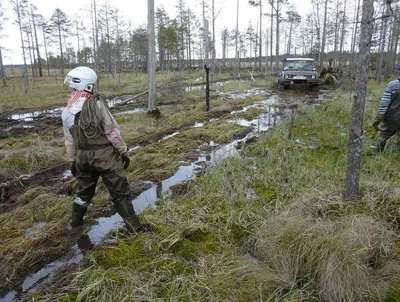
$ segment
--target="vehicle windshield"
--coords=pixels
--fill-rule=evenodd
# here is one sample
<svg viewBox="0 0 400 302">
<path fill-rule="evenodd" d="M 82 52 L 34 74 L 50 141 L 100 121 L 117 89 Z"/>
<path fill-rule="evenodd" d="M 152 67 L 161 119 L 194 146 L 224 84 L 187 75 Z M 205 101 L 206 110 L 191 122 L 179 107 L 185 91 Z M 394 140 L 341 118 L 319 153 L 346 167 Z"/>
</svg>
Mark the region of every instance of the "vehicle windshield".
<svg viewBox="0 0 400 302">
<path fill-rule="evenodd" d="M 302 70 L 313 71 L 315 70 L 315 66 L 314 61 L 306 60 L 292 60 L 288 61 L 284 61 L 283 64 L 284 70 Z"/>
</svg>

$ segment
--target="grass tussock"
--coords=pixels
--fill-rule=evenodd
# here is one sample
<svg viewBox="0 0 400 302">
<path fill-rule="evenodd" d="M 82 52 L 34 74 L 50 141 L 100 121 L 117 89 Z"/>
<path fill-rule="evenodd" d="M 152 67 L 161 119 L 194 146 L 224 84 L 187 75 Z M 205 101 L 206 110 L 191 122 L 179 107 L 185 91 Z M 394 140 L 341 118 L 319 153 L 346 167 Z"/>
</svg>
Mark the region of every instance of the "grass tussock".
<svg viewBox="0 0 400 302">
<path fill-rule="evenodd" d="M 293 291 L 292 284 L 298 289 L 310 292 L 321 301 L 351 301 L 382 300 L 399 272 L 400 267 L 395 260 L 395 235 L 386 225 L 367 216 L 343 216 L 336 220 L 317 220 L 310 216 L 301 216 L 290 208 L 282 213 L 277 213 L 266 220 L 249 241 L 248 247 L 253 255 L 258 259 L 267 263 L 278 275 L 283 275 L 285 280 L 290 281 L 278 291 L 282 293 Z"/>
</svg>

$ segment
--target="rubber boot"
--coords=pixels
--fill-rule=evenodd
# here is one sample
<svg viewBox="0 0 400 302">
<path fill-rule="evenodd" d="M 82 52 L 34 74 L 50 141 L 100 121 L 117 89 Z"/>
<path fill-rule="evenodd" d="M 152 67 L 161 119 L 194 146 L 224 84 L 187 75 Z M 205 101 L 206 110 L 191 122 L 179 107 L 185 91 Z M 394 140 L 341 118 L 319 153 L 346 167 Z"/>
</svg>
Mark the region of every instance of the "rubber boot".
<svg viewBox="0 0 400 302">
<path fill-rule="evenodd" d="M 384 151 L 386 143 L 386 140 L 378 140 L 377 148 L 377 152 L 380 153 Z"/>
<path fill-rule="evenodd" d="M 137 232 L 141 226 L 141 225 L 137 216 L 134 211 L 133 206 L 130 200 L 128 199 L 124 199 L 118 203 L 115 204 L 116 209 L 118 213 L 123 219 L 126 225 L 127 229 L 131 232 Z"/>
<path fill-rule="evenodd" d="M 83 218 L 87 211 L 87 207 L 84 207 L 79 205 L 75 203 L 73 203 L 72 210 L 71 223 L 71 227 L 78 227 L 82 225 L 83 225 Z"/>
</svg>

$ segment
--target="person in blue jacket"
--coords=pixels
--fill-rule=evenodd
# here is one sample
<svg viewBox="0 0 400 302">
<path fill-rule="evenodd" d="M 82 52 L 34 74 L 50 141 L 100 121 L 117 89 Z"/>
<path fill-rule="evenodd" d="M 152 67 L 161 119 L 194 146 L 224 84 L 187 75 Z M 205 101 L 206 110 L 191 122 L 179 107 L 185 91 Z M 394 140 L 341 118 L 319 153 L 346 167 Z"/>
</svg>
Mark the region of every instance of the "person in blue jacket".
<svg viewBox="0 0 400 302">
<path fill-rule="evenodd" d="M 380 104 L 378 108 L 378 112 L 376 116 L 372 125 L 379 132 L 378 136 L 377 151 L 382 152 L 386 146 L 387 140 L 391 137 L 396 133 L 398 137 L 398 144 L 400 148 L 400 132 L 399 134 L 400 126 L 400 78 L 397 79 L 391 81 L 387 86 L 382 96 Z M 400 64 L 397 68 L 397 73 L 400 74 Z"/>
</svg>

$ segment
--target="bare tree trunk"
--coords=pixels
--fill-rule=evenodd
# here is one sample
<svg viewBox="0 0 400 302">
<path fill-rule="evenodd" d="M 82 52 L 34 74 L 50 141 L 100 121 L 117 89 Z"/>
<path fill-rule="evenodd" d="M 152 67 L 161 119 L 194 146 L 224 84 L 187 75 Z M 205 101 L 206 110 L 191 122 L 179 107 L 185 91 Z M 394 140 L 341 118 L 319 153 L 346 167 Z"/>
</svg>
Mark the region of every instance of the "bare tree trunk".
<svg viewBox="0 0 400 302">
<path fill-rule="evenodd" d="M 288 40 L 287 44 L 288 42 L 287 49 L 287 54 L 291 55 L 290 54 L 291 50 L 291 46 L 292 32 L 293 23 L 290 23 L 289 28 Z"/>
<path fill-rule="evenodd" d="M 277 0 L 276 7 L 276 46 L 275 44 L 276 50 L 276 67 L 279 71 L 279 47 L 280 35 L 279 31 L 280 19 L 279 21 L 280 7 L 279 9 L 280 0 Z"/>
<path fill-rule="evenodd" d="M 339 65 L 339 67 L 342 67 L 343 63 L 342 59 L 343 57 L 344 44 L 345 36 L 346 15 L 346 6 L 347 2 L 345 1 L 344 0 L 344 5 L 343 16 L 341 32 L 340 45 Z"/>
<path fill-rule="evenodd" d="M 238 47 L 239 39 L 239 0 L 237 0 L 237 8 L 236 19 L 236 23 L 235 42 L 235 79 L 239 78 L 240 77 L 239 75 L 240 71 L 239 70 L 239 51 Z"/>
<path fill-rule="evenodd" d="M 210 110 L 210 106 L 209 102 L 210 98 L 209 81 L 209 73 L 210 69 L 209 64 L 209 38 L 208 40 L 209 32 L 209 23 L 207 19 L 206 19 L 204 23 L 204 32 L 205 44 L 204 42 L 205 50 L 205 63 L 204 67 L 206 74 L 206 111 L 208 111 Z"/>
<path fill-rule="evenodd" d="M 334 29 L 335 27 L 334 38 L 334 53 L 336 56 L 338 48 L 339 32 L 339 23 L 340 5 L 340 1 L 338 0 L 336 0 L 336 9 L 335 18 L 335 22 Z"/>
<path fill-rule="evenodd" d="M 28 45 L 28 49 L 30 62 L 31 65 L 32 77 L 34 77 L 36 76 L 35 71 L 35 66 L 34 59 L 32 57 L 32 51 L 33 49 L 31 45 L 30 31 L 29 33 L 28 28 L 26 28 L 26 32 L 25 30 Z"/>
<path fill-rule="evenodd" d="M 148 111 L 152 111 L 156 109 L 156 89 L 155 56 L 155 43 L 154 8 L 154 0 L 148 0 L 148 35 L 149 39 L 148 44 L 148 75 L 149 95 L 148 106 Z"/>
<path fill-rule="evenodd" d="M 15 3 L 15 9 L 17 13 L 17 23 L 19 27 L 20 33 L 21 45 L 23 56 L 24 67 L 23 72 L 24 85 L 24 89 L 25 93 L 27 93 L 29 88 L 28 75 L 27 67 L 26 63 L 26 59 L 24 42 L 23 35 L 22 22 L 21 9 L 22 9 L 20 6 L 19 0 L 16 0 Z"/>
<path fill-rule="evenodd" d="M 76 22 L 76 27 L 77 43 L 77 50 L 78 58 L 78 62 L 80 61 L 79 59 L 80 43 L 79 25 L 79 22 Z"/>
<path fill-rule="evenodd" d="M 394 37 L 396 33 L 396 29 L 393 25 L 394 22 L 391 23 L 393 24 L 389 24 L 388 27 L 390 28 L 389 32 L 389 36 L 388 41 L 389 41 L 387 55 L 385 62 L 384 77 L 385 79 L 388 78 L 390 70 L 394 70 L 394 66 L 395 57 L 393 52 L 394 46 Z"/>
<path fill-rule="evenodd" d="M 32 28 L 33 26 L 30 22 L 29 25 L 29 31 L 31 43 L 31 45 L 30 49 L 32 53 L 33 62 L 32 67 L 33 65 L 34 75 L 36 78 L 38 75 L 37 64 L 35 50 L 36 50 L 33 33 L 33 29 Z"/>
<path fill-rule="evenodd" d="M 93 55 L 94 57 L 95 68 L 97 75 L 97 89 L 100 89 L 100 71 L 99 52 L 99 30 L 98 26 L 97 13 L 96 0 L 93 0 L 93 12 L 92 22 L 94 26 L 94 35 L 93 39 L 95 44 L 95 51 Z"/>
<path fill-rule="evenodd" d="M 61 67 L 60 65 L 61 69 L 61 74 L 64 75 L 64 63 L 63 50 L 62 43 L 61 26 L 59 25 L 58 24 L 59 41 L 60 53 Z"/>
<path fill-rule="evenodd" d="M 3 87 L 7 86 L 6 79 L 5 71 L 3 63 L 2 54 L 2 49 L 0 46 L 0 72 L 2 79 L 2 83 L 3 83 L 2 85 Z"/>
<path fill-rule="evenodd" d="M 399 30 L 398 25 L 396 21 L 393 22 L 394 33 L 395 31 L 394 38 L 394 46 L 393 53 L 392 66 L 391 71 L 395 70 L 396 67 L 398 63 L 396 56 L 398 48 L 399 38 L 400 31 Z M 396 15 L 398 15 L 398 11 L 396 9 Z"/>
<path fill-rule="evenodd" d="M 355 19 L 354 17 L 353 24 L 355 25 L 354 28 L 352 35 L 351 53 L 354 54 L 355 54 L 355 49 L 357 38 L 358 28 L 358 24 L 360 8 L 360 1 L 362 0 L 358 0 L 356 8 Z"/>
<path fill-rule="evenodd" d="M 49 77 L 50 75 L 49 60 L 48 56 L 47 45 L 47 41 L 45 31 L 45 26 L 46 25 L 42 24 L 42 31 L 44 44 L 45 50 L 46 62 L 48 74 Z"/>
<path fill-rule="evenodd" d="M 259 71 L 261 74 L 262 62 L 262 15 L 262 0 L 260 0 L 259 4 L 260 8 L 260 21 L 259 26 L 260 24 L 259 31 Z"/>
<path fill-rule="evenodd" d="M 274 0 L 272 0 L 271 3 L 271 20 L 270 37 L 270 64 L 271 72 L 273 69 L 273 59 L 272 55 L 273 49 L 273 16 L 273 8 Z"/>
<path fill-rule="evenodd" d="M 215 39 L 215 19 L 216 19 L 215 15 L 215 11 L 214 0 L 212 0 L 212 62 L 211 75 L 213 80 L 216 68 L 216 56 Z"/>
<path fill-rule="evenodd" d="M 364 109 L 368 77 L 368 70 L 370 59 L 370 51 L 373 29 L 374 0 L 363 0 L 362 12 L 361 29 L 358 63 L 358 74 L 356 94 L 353 104 L 351 114 L 351 122 L 349 131 L 349 135 L 345 189 L 344 200 L 350 200 L 359 196 L 359 178 L 361 162 L 362 144 Z"/>
<path fill-rule="evenodd" d="M 375 76 L 378 83 L 381 83 L 381 78 L 383 62 L 385 46 L 386 46 L 387 25 L 387 22 L 388 18 L 384 18 L 382 21 L 382 26 L 380 43 L 381 47 L 380 46 L 378 65 L 376 70 L 376 74 Z M 386 5 L 386 9 L 385 14 L 387 15 L 389 11 L 389 9 L 387 5 L 385 4 Z"/>
<path fill-rule="evenodd" d="M 191 12 L 189 9 L 188 18 L 188 51 L 189 67 L 192 67 L 192 62 L 191 45 L 192 44 L 191 37 L 192 33 L 191 28 Z"/>
<path fill-rule="evenodd" d="M 327 14 L 328 0 L 325 0 L 324 9 L 324 14 L 323 29 L 322 34 L 321 49 L 320 53 L 319 62 L 320 68 L 323 68 L 324 54 L 325 50 L 327 26 Z"/>
<path fill-rule="evenodd" d="M 39 48 L 39 47 L 37 34 L 35 17 L 32 6 L 31 9 L 31 14 L 33 27 L 35 39 L 37 57 L 37 61 L 39 72 L 39 77 L 41 77 L 43 76 L 42 65 Z"/>
</svg>

